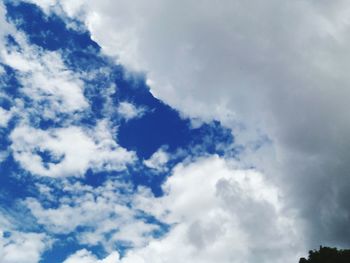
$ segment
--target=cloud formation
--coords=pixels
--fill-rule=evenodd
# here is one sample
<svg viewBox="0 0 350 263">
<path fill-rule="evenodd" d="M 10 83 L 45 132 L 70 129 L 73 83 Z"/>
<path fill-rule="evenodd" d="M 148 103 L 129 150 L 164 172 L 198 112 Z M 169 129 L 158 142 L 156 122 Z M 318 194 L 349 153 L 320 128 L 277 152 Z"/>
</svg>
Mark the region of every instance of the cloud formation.
<svg viewBox="0 0 350 263">
<path fill-rule="evenodd" d="M 153 94 L 176 108 L 186 115 L 203 119 L 218 119 L 233 130 L 238 142 L 247 148 L 248 142 L 260 139 L 255 137 L 262 134 L 272 140 L 274 155 L 258 156 L 261 151 L 248 156 L 248 161 L 255 160 L 252 164 L 265 171 L 289 197 L 288 203 L 291 207 L 298 208 L 302 217 L 309 223 L 311 243 L 315 245 L 323 244 L 350 245 L 348 229 L 350 214 L 348 188 L 350 181 L 348 174 L 350 142 L 347 137 L 350 131 L 348 108 L 350 78 L 348 72 L 349 36 L 349 2 L 342 0 L 329 2 L 319 1 L 223 1 L 219 2 L 203 1 L 199 5 L 197 1 L 139 1 L 128 3 L 121 1 L 81 1 L 72 5 L 68 1 L 35 2 L 44 7 L 47 12 L 58 2 L 66 13 L 83 21 L 104 51 L 132 70 L 145 71 Z"/>
<path fill-rule="evenodd" d="M 31 233 L 14 232 L 10 232 L 6 234 L 0 231 L 0 258 L 1 262 L 6 263 L 21 263 L 25 262 L 32 263 L 37 263 L 40 259 L 43 252 L 51 242 L 46 238 L 45 234 Z"/>
<path fill-rule="evenodd" d="M 77 252 L 73 255 L 72 255 L 62 263 L 115 263 L 119 261 L 119 253 L 117 252 L 115 252 L 110 255 L 104 259 L 100 260 L 99 260 L 90 252 L 85 249 L 84 249 Z"/>
<path fill-rule="evenodd" d="M 149 168 L 172 173 L 163 185 L 164 196 L 157 198 L 146 188 L 118 193 L 114 192 L 125 188 L 111 180 L 95 188 L 64 179 L 64 195 L 55 198 L 50 187 L 41 185 L 40 191 L 45 198 L 26 198 L 24 203 L 41 226 L 50 234 L 75 234 L 80 244 L 91 246 L 101 243 L 109 256 L 102 260 L 84 248 L 67 258 L 66 262 L 109 262 L 121 256 L 115 251 L 117 242 L 124 242 L 133 247 L 119 261 L 123 263 L 148 262 L 256 262 L 295 262 L 304 249 L 320 244 L 346 246 L 350 245 L 348 225 L 350 221 L 349 190 L 349 116 L 347 112 L 349 95 L 348 58 L 349 4 L 344 0 L 337 0 L 330 3 L 315 1 L 223 1 L 216 3 L 209 1 L 161 1 L 157 0 L 129 2 L 101 0 L 97 1 L 31 0 L 46 11 L 83 21 L 102 50 L 131 71 L 143 71 L 154 95 L 194 120 L 193 126 L 215 118 L 232 130 L 239 150 L 238 155 L 186 160 L 172 169 L 166 166 L 170 158 L 161 148 L 141 164 Z M 20 97 L 13 100 L 10 109 L 0 108 L 0 126 L 5 128 L 12 119 L 18 119 L 9 136 L 10 152 L 23 169 L 35 175 L 58 178 L 73 176 L 81 178 L 89 171 L 125 171 L 128 165 L 138 161 L 134 153 L 121 147 L 116 140 L 117 127 L 110 124 L 115 113 L 126 120 L 137 117 L 144 112 L 132 104 L 123 100 L 114 111 L 116 85 L 96 93 L 107 98 L 101 108 L 101 118 L 84 124 L 82 120 L 91 113 L 92 105 L 85 80 L 91 80 L 98 76 L 89 72 L 76 72 L 65 65 L 61 51 L 47 51 L 28 43 L 24 32 L 18 32 L 5 21 L 3 6 L 0 13 L 4 26 L 1 30 L 1 61 L 13 69 L 18 79 Z M 10 236 L 4 232 L 0 241 L 0 257 L 11 262 L 22 262 L 15 252 L 22 246 L 33 245 L 28 261 L 38 262 L 44 249 L 45 234 L 15 232 Z M 169 233 L 159 237 L 156 232 L 161 231 L 160 222 L 170 225 Z M 9 31 L 17 44 L 8 47 L 4 37 Z M 40 122 L 56 121 L 54 127 L 40 127 Z M 53 202 L 55 207 L 46 207 L 47 201 Z"/>
<path fill-rule="evenodd" d="M 65 66 L 60 53 L 56 52 L 43 51 L 37 47 L 28 44 L 25 36 L 21 32 L 16 32 L 14 36 L 18 46 L 11 47 L 3 49 L 1 53 L 1 58 L 3 62 L 17 71 L 20 83 L 23 87 L 20 91 L 32 100 L 36 111 L 40 113 L 43 118 L 49 119 L 58 118 L 57 114 L 77 112 L 81 112 L 89 106 L 83 94 L 83 83 L 79 78 L 78 74 L 72 72 Z"/>
<path fill-rule="evenodd" d="M 169 160 L 169 156 L 167 152 L 162 148 L 160 148 L 148 159 L 143 162 L 145 166 L 146 166 L 157 171 L 165 171 L 168 169 L 167 165 L 166 165 Z"/>
<path fill-rule="evenodd" d="M 187 165 L 179 164 L 174 170 L 172 175 L 163 186 L 166 193 L 163 197 L 157 199 L 147 194 L 146 188 L 134 197 L 134 204 L 148 213 L 152 213 L 163 221 L 172 225 L 172 229 L 163 237 L 158 240 L 152 240 L 143 248 L 130 250 L 119 262 L 126 263 L 143 263 L 147 262 L 164 263 L 180 262 L 210 263 L 219 261 L 224 263 L 235 262 L 286 262 L 294 263 L 303 252 L 304 242 L 298 221 L 291 211 L 287 212 L 283 204 L 284 199 L 275 187 L 266 181 L 263 175 L 253 170 L 242 170 L 236 169 L 228 162 L 216 156 L 199 160 Z M 86 258 L 86 252 L 79 252 L 69 259 Z"/>
<path fill-rule="evenodd" d="M 135 157 L 133 152 L 129 152 L 116 143 L 105 121 L 101 121 L 97 126 L 95 130 L 89 131 L 85 131 L 81 128 L 72 126 L 66 128 L 50 129 L 45 131 L 26 126 L 17 126 L 12 132 L 10 136 L 12 143 L 11 147 L 15 158 L 21 165 L 25 169 L 36 175 L 55 177 L 75 176 L 79 177 L 83 176 L 88 169 L 99 171 L 120 171 L 126 169 L 126 165 L 133 162 Z"/>
<path fill-rule="evenodd" d="M 63 193 L 61 197 L 57 197 L 55 188 L 50 188 L 42 193 L 41 200 L 33 198 L 27 198 L 24 202 L 36 219 L 38 223 L 44 227 L 48 233 L 63 234 L 75 234 L 79 243 L 89 246 L 103 245 L 103 248 L 107 251 L 113 251 L 118 243 L 123 244 L 127 247 L 143 247 L 149 240 L 153 239 L 153 233 L 161 228 L 156 222 L 146 222 L 147 214 L 131 205 L 134 198 L 133 191 L 130 185 L 124 184 L 117 181 L 108 180 L 101 186 L 96 188 L 79 183 L 72 184 L 67 181 L 58 186 Z M 47 207 L 45 201 L 50 201 L 56 205 Z"/>
<path fill-rule="evenodd" d="M 141 108 L 137 108 L 131 103 L 124 101 L 119 103 L 118 110 L 117 110 L 120 116 L 126 120 L 128 120 L 141 117 L 144 114 L 145 110 Z"/>
</svg>

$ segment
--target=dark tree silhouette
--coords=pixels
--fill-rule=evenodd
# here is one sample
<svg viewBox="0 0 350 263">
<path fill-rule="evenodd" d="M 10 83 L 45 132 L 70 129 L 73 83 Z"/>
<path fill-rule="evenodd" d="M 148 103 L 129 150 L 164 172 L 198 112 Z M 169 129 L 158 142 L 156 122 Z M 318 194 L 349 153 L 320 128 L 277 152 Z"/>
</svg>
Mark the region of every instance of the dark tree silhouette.
<svg viewBox="0 0 350 263">
<path fill-rule="evenodd" d="M 342 249 L 338 250 L 337 248 L 323 247 L 321 246 L 319 250 L 313 250 L 309 251 L 309 254 L 308 259 L 302 258 L 299 261 L 299 263 L 350 263 L 350 250 L 348 249 L 346 250 Z"/>
</svg>

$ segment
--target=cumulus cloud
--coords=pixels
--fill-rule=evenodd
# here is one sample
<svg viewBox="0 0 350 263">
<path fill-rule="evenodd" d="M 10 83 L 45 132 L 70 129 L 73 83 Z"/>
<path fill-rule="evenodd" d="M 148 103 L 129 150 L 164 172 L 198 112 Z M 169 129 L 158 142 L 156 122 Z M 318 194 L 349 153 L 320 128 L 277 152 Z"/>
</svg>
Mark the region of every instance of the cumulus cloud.
<svg viewBox="0 0 350 263">
<path fill-rule="evenodd" d="M 100 1 L 80 1 L 80 9 L 75 2 L 73 7 L 66 1 L 50 1 L 51 5 L 59 2 L 67 14 L 77 17 L 84 21 L 95 39 L 107 54 L 114 56 L 130 69 L 145 71 L 152 91 L 156 96 L 188 115 L 206 120 L 214 118 L 220 120 L 234 131 L 237 142 L 245 145 L 261 133 L 268 136 L 273 143 L 274 155 L 257 157 L 255 152 L 248 160 L 254 160 L 253 166 L 258 166 L 277 182 L 289 198 L 289 204 L 300 209 L 300 214 L 310 222 L 311 236 L 315 245 L 325 243 L 350 245 L 348 229 L 350 214 L 348 187 L 350 183 L 349 172 L 349 135 L 350 130 L 348 108 L 350 78 L 348 73 L 349 35 L 349 1 L 339 0 L 330 2 L 320 1 L 222 1 L 218 3 L 210 1 L 157 1 Z M 43 1 L 32 1 L 39 4 Z"/>
<path fill-rule="evenodd" d="M 40 261 L 41 255 L 43 251 L 47 248 L 50 243 L 45 234 L 33 233 L 26 233 L 14 231 L 15 232 L 9 232 L 5 234 L 3 231 L 0 231 L 0 258 L 1 262 L 6 263 L 24 263 L 22 262 L 30 263 L 36 263 Z"/>
<path fill-rule="evenodd" d="M 133 162 L 135 158 L 134 153 L 126 150 L 118 145 L 111 134 L 106 121 L 101 121 L 93 131 L 85 130 L 81 127 L 71 126 L 64 128 L 55 128 L 47 130 L 37 129 L 26 125 L 18 126 L 13 130 L 10 136 L 12 143 L 11 148 L 15 158 L 23 168 L 36 175 L 47 176 L 51 177 L 82 176 L 90 168 L 96 171 L 120 171 L 126 169 L 126 165 Z"/>
<path fill-rule="evenodd" d="M 167 152 L 162 148 L 161 148 L 154 153 L 153 153 L 151 157 L 143 162 L 147 167 L 160 171 L 165 171 L 168 169 L 166 165 L 169 160 L 169 157 Z"/>
<path fill-rule="evenodd" d="M 0 261 L 3 263 L 21 263 L 25 262 L 32 263 L 36 263 L 40 261 L 42 253 L 51 246 L 52 240 L 45 233 L 27 232 L 22 232 L 15 228 L 17 224 L 14 219 L 5 212 L 3 207 L 0 207 Z"/>
<path fill-rule="evenodd" d="M 133 204 L 143 210 L 172 225 L 170 231 L 163 237 L 157 240 L 153 240 L 145 247 L 131 250 L 119 261 L 123 263 L 141 263 L 148 262 L 161 263 L 184 262 L 208 263 L 217 262 L 296 262 L 298 258 L 304 251 L 304 239 L 300 231 L 301 227 L 293 211 L 287 209 L 284 205 L 284 197 L 280 195 L 278 189 L 268 182 L 264 175 L 254 170 L 243 170 L 237 169 L 227 161 L 214 155 L 187 165 L 181 164 L 176 166 L 171 177 L 164 183 L 163 188 L 166 194 L 160 198 L 155 198 L 145 189 L 139 191 L 138 195 L 134 197 Z"/>
<path fill-rule="evenodd" d="M 300 228 L 293 212 L 284 210 L 283 198 L 275 187 L 267 182 L 263 175 L 253 170 L 237 170 L 224 160 L 215 156 L 186 165 L 179 165 L 174 169 L 173 174 L 164 185 L 164 189 L 167 194 L 163 197 L 164 207 L 169 208 L 169 213 L 164 216 L 168 222 L 179 222 L 172 231 L 163 239 L 152 243 L 144 249 L 134 254 L 130 253 L 130 258 L 137 257 L 143 258 L 145 262 L 175 262 L 179 261 L 204 262 L 257 262 L 268 262 L 272 259 L 278 262 L 294 262 L 303 247 L 303 240 L 300 234 Z"/>
</svg>

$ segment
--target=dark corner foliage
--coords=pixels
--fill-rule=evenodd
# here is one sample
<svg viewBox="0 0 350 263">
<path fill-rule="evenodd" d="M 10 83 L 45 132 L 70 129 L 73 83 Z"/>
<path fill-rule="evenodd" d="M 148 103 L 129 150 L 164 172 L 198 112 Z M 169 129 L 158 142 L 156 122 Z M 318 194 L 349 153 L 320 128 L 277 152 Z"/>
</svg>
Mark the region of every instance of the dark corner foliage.
<svg viewBox="0 0 350 263">
<path fill-rule="evenodd" d="M 321 246 L 319 250 L 310 250 L 309 252 L 308 259 L 302 257 L 299 261 L 299 263 L 349 263 L 350 261 L 350 249 L 340 249 L 327 247 L 323 247 Z"/>
</svg>

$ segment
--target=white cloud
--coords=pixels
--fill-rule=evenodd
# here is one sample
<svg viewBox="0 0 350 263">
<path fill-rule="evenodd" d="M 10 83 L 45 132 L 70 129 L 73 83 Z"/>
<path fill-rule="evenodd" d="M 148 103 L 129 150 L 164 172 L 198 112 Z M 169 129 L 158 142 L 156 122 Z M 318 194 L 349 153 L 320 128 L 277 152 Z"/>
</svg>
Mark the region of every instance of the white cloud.
<svg viewBox="0 0 350 263">
<path fill-rule="evenodd" d="M 133 199 L 132 191 L 130 186 L 115 182 L 109 180 L 101 186 L 96 188 L 78 183 L 72 184 L 66 182 L 62 188 L 65 194 L 57 198 L 58 207 L 54 208 L 44 208 L 40 202 L 33 198 L 26 199 L 25 203 L 39 223 L 42 224 L 49 233 L 75 233 L 80 244 L 95 245 L 101 245 L 108 251 L 113 251 L 117 242 L 121 242 L 134 247 L 143 247 L 152 237 L 152 232 L 160 228 L 155 224 L 145 223 L 141 218 L 140 210 L 136 209 L 129 205 Z M 79 232 L 76 231 L 77 227 L 82 227 Z"/>
<path fill-rule="evenodd" d="M 220 120 L 234 130 L 236 142 L 244 144 L 256 140 L 256 130 L 268 135 L 273 142 L 275 156 L 255 156 L 253 166 L 262 166 L 288 195 L 290 205 L 299 208 L 303 216 L 310 221 L 311 235 L 315 245 L 326 242 L 350 244 L 349 232 L 339 231 L 349 226 L 350 210 L 346 201 L 349 197 L 347 191 L 350 181 L 346 175 L 349 168 L 350 125 L 348 109 L 350 79 L 348 74 L 349 62 L 349 2 L 344 0 L 328 1 L 280 1 L 276 0 L 260 1 L 203 1 L 199 4 L 195 1 L 116 1 L 101 0 L 97 1 L 81 1 L 85 14 L 79 13 L 79 18 L 84 20 L 92 35 L 106 53 L 116 57 L 118 61 L 129 68 L 145 71 L 152 91 L 157 97 L 188 115 L 206 120 L 214 118 Z M 63 7 L 70 15 L 76 15 L 78 7 L 70 8 L 69 2 L 65 1 Z M 328 211 L 336 204 L 336 213 Z M 346 215 L 340 219 L 335 215 L 339 213 Z M 259 159 L 264 159 L 264 164 L 259 163 Z"/>
<path fill-rule="evenodd" d="M 305 252 L 301 225 L 293 211 L 284 208 L 284 200 L 276 188 L 269 183 L 261 173 L 253 170 L 239 170 L 223 159 L 214 156 L 186 165 L 178 165 L 163 186 L 166 194 L 160 198 L 155 198 L 144 189 L 134 196 L 133 204 L 137 207 L 156 216 L 160 220 L 172 224 L 170 231 L 162 238 L 150 241 L 146 246 L 130 250 L 119 262 L 126 263 L 143 263 L 147 262 L 160 263 L 184 262 L 205 263 L 220 262 L 224 263 L 235 262 L 287 262 L 293 263 L 298 260 L 298 256 Z"/>
<path fill-rule="evenodd" d="M 43 233 L 25 232 L 18 231 L 16 228 L 17 223 L 15 219 L 11 217 L 8 213 L 4 212 L 4 208 L 1 208 L 0 215 L 0 263 L 38 263 L 41 258 L 42 253 L 52 245 L 52 241 L 47 235 Z"/>
<path fill-rule="evenodd" d="M 6 127 L 8 123 L 8 122 L 12 116 L 12 112 L 10 110 L 6 110 L 0 107 L 0 127 Z"/>
<path fill-rule="evenodd" d="M 0 231 L 0 261 L 3 263 L 38 263 L 40 260 L 42 252 L 49 246 L 50 242 L 44 234 L 33 233 L 13 232 L 8 236 L 4 236 L 4 232 Z"/>
<path fill-rule="evenodd" d="M 115 252 L 111 254 L 107 257 L 105 259 L 99 260 L 87 250 L 83 249 L 70 256 L 70 257 L 63 262 L 64 263 L 115 263 L 119 262 L 119 256 L 118 252 Z"/>
<path fill-rule="evenodd" d="M 166 165 L 169 160 L 169 158 L 168 153 L 161 148 L 155 152 L 148 160 L 144 160 L 143 164 L 150 168 L 160 171 L 165 171 L 168 169 Z"/>
<path fill-rule="evenodd" d="M 124 101 L 125 102 L 120 102 L 120 103 L 117 110 L 120 116 L 125 119 L 128 120 L 141 117 L 145 112 L 146 111 L 142 108 L 138 108 L 136 107 L 131 103 Z"/>
<path fill-rule="evenodd" d="M 43 118 L 54 118 L 59 113 L 66 113 L 78 111 L 82 111 L 89 106 L 83 94 L 83 83 L 76 74 L 66 68 L 59 53 L 55 52 L 43 51 L 36 47 L 28 44 L 24 36 L 18 32 L 14 36 L 16 40 L 21 46 L 21 50 L 16 49 L 2 50 L 1 57 L 4 63 L 19 71 L 19 79 L 23 87 L 21 91 L 38 104 L 33 107 L 39 109 Z"/>
<path fill-rule="evenodd" d="M 168 209 L 169 213 L 163 213 L 162 219 L 177 224 L 165 238 L 151 242 L 148 246 L 137 251 L 132 251 L 125 257 L 125 262 L 133 262 L 137 258 L 141 258 L 140 262 L 209 262 L 295 262 L 298 258 L 298 254 L 303 252 L 304 246 L 301 227 L 293 211 L 285 210 L 282 197 L 276 188 L 268 183 L 263 175 L 253 170 L 237 170 L 224 160 L 214 156 L 185 166 L 178 165 L 163 187 L 166 193 L 161 201 L 163 206 Z M 141 199 L 139 205 L 153 209 L 147 199 Z M 156 207 L 155 213 L 159 215 L 159 208 Z"/>
<path fill-rule="evenodd" d="M 17 126 L 12 132 L 10 136 L 12 143 L 11 148 L 15 158 L 23 168 L 34 174 L 53 177 L 79 176 L 83 176 L 87 169 L 91 168 L 98 171 L 118 171 L 126 169 L 126 165 L 133 162 L 135 157 L 133 152 L 129 152 L 117 144 L 113 138 L 107 126 L 106 122 L 101 121 L 94 131 L 86 131 L 80 127 L 73 126 L 69 127 L 45 130 L 37 129 L 24 125 Z M 42 158 L 41 154 L 46 154 L 52 159 L 48 161 Z"/>
<path fill-rule="evenodd" d="M 6 17 L 6 9 L 3 2 L 1 2 L 0 5 L 0 25 L 1 23 L 0 32 L 0 45 L 1 49 L 5 48 L 5 38 L 4 38 L 8 33 L 13 32 L 15 31 L 14 27 L 13 27 L 7 22 Z"/>
</svg>

